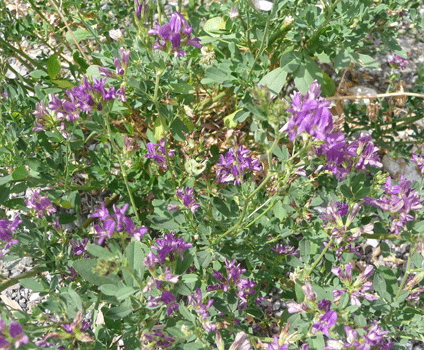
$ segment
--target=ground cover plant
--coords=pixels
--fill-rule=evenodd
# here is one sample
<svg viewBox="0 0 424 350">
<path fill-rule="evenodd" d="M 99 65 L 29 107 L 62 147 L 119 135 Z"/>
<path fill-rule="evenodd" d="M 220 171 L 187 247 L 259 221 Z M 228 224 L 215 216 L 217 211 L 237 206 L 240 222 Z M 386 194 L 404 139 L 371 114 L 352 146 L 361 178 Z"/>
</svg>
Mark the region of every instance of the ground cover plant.
<svg viewBox="0 0 424 350">
<path fill-rule="evenodd" d="M 422 143 L 423 132 L 414 122 L 422 117 L 422 75 L 410 93 L 399 90 L 397 70 L 406 64 L 407 56 L 395 39 L 400 25 L 414 32 L 421 28 L 417 1 L 260 1 L 195 2 L 168 4 L 136 1 L 40 1 L 27 1 L 26 13 L 0 0 L 2 58 L 0 124 L 0 236 L 2 264 L 10 269 L 26 256 L 32 258 L 32 268 L 8 279 L 1 275 L 0 292 L 18 283 L 41 296 L 27 311 L 1 304 L 0 349 L 119 349 L 401 349 L 407 341 L 423 339 L 423 236 L 424 230 L 422 183 L 392 178 L 382 171 L 381 155 L 389 151 L 403 156 L 424 172 L 424 153 L 411 148 Z M 387 93 L 376 101 L 381 107 L 371 116 L 364 103 L 348 105 L 339 115 L 331 100 L 337 101 L 343 75 L 354 67 L 378 68 L 374 53 L 393 50 L 392 71 Z M 384 257 L 394 256 L 387 242 L 410 245 L 405 268 L 392 269 L 365 259 L 360 245 L 371 238 L 384 240 L 380 246 Z M 28 43 L 45 47 L 35 59 L 21 48 L 23 34 Z M 409 127 L 413 130 L 411 143 L 397 142 L 397 133 Z M 272 290 L 278 290 L 282 311 L 278 311 L 268 299 Z M 29 74 L 23 77 L 12 65 L 12 59 L 28 68 Z M 404 97 L 402 114 L 392 107 L 399 96 Z M 370 130 L 370 136 L 351 137 L 356 131 Z M 334 72 L 334 79 L 324 72 L 327 66 Z M 13 70 L 14 80 L 5 75 Z"/>
</svg>

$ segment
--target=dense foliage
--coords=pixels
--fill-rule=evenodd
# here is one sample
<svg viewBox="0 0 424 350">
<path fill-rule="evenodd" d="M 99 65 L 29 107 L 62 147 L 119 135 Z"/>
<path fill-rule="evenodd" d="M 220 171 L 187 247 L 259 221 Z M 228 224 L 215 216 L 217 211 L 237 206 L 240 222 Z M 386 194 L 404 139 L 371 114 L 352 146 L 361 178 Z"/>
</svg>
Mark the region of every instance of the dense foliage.
<svg viewBox="0 0 424 350">
<path fill-rule="evenodd" d="M 422 118 L 422 73 L 413 89 L 418 94 L 403 100 L 404 113 L 397 113 L 390 93 L 399 92 L 399 70 L 407 65 L 406 54 L 395 40 L 401 26 L 412 33 L 421 29 L 417 1 L 352 1 L 245 0 L 164 5 L 153 1 L 26 1 L 25 11 L 0 0 L 0 47 L 2 54 L 0 124 L 0 239 L 2 264 L 10 269 L 24 257 L 32 258 L 32 269 L 10 278 L 1 277 L 0 292 L 18 283 L 41 297 L 26 311 L 1 305 L 0 348 L 117 349 L 122 342 L 125 349 L 171 348 L 176 349 L 399 349 L 410 339 L 421 339 L 424 331 L 423 294 L 423 250 L 424 218 L 422 184 L 404 178 L 394 179 L 382 172 L 381 154 L 388 151 L 404 156 L 424 172 L 424 154 L 412 153 L 412 144 L 422 144 L 423 132 L 414 122 Z M 376 100 L 380 107 L 372 116 L 363 102 L 346 106 L 343 116 L 336 116 L 331 100 L 339 91 L 345 72 L 363 67 L 373 69 L 379 66 L 373 55 L 392 50 L 392 70 L 387 96 Z M 365 240 L 382 239 L 380 247 L 383 257 L 395 257 L 388 242 L 411 245 L 405 266 L 393 269 L 366 258 L 362 249 Z M 397 132 L 411 127 L 414 143 L 397 142 Z M 26 52 L 29 47 L 42 47 L 36 57 Z M 369 136 L 351 137 L 359 130 L 369 130 Z M 17 71 L 16 62 L 28 70 L 27 76 Z M 279 301 L 268 299 L 278 290 Z"/>
</svg>

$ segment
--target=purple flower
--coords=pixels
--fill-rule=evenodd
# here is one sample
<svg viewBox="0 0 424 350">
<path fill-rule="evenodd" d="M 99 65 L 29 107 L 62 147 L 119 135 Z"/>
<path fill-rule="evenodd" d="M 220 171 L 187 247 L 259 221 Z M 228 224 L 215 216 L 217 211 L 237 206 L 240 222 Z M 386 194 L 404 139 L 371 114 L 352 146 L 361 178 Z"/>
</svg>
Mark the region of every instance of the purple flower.
<svg viewBox="0 0 424 350">
<path fill-rule="evenodd" d="M 99 238 L 98 244 L 101 245 L 106 238 L 112 238 L 114 232 L 126 232 L 130 238 L 132 237 L 139 241 L 149 229 L 146 227 L 141 227 L 137 228 L 131 218 L 126 216 L 125 214 L 130 205 L 126 203 L 118 209 L 114 203 L 113 207 L 114 213 L 110 214 L 103 201 L 102 203 L 102 207 L 95 213 L 91 215 L 91 217 L 98 218 L 103 222 L 103 226 L 97 225 L 94 226 L 95 229 Z"/>
<path fill-rule="evenodd" d="M 211 299 L 205 304 L 202 303 L 202 293 L 200 288 L 199 287 L 196 289 L 196 293 L 188 296 L 188 302 L 192 305 L 196 312 L 200 314 L 202 316 L 202 320 L 206 320 L 210 315 L 207 309 L 209 309 L 212 305 L 215 299 Z"/>
<path fill-rule="evenodd" d="M 410 161 L 416 162 L 421 174 L 424 174 L 424 153 L 420 154 L 422 155 L 417 156 L 417 154 L 413 153 L 412 154 L 412 159 L 411 157 Z"/>
<path fill-rule="evenodd" d="M 327 337 L 330 337 L 329 330 L 333 327 L 337 320 L 337 313 L 334 311 L 329 311 L 323 315 L 320 319 L 320 321 L 314 324 L 313 325 L 311 329 L 311 333 L 315 335 L 318 331 L 322 331 Z"/>
<path fill-rule="evenodd" d="M 251 346 L 248 340 L 247 339 L 247 334 L 246 334 L 243 332 L 238 332 L 233 343 L 230 347 L 229 350 L 250 350 L 251 348 Z"/>
<path fill-rule="evenodd" d="M 424 198 L 420 198 L 418 192 L 414 192 L 415 188 L 410 188 L 412 182 L 405 179 L 403 175 L 402 175 L 398 185 L 392 185 L 391 177 L 388 178 L 385 184 L 382 188 L 386 192 L 380 199 L 365 197 L 365 202 L 373 206 L 389 212 L 391 216 L 392 223 L 390 231 L 397 235 L 400 235 L 400 229 L 404 227 L 408 221 L 414 220 L 414 217 L 409 213 L 413 210 L 421 210 L 423 207 L 422 203 Z"/>
<path fill-rule="evenodd" d="M 176 194 L 183 202 L 184 206 L 191 210 L 192 213 L 194 214 L 197 209 L 200 205 L 200 204 L 195 202 L 194 188 L 186 187 L 185 192 L 185 194 L 182 190 L 178 190 L 177 189 Z"/>
<path fill-rule="evenodd" d="M 186 52 L 184 50 L 180 49 L 182 45 L 186 45 L 193 46 L 197 48 L 202 48 L 202 45 L 200 43 L 200 39 L 196 37 L 192 38 L 191 35 L 193 29 L 188 23 L 184 17 L 180 13 L 176 12 L 171 16 L 169 23 L 165 24 L 161 26 L 156 22 L 156 28 L 149 30 L 148 34 L 157 35 L 158 37 L 156 42 L 157 43 L 153 45 L 153 49 L 157 49 L 166 50 L 167 42 L 170 42 L 172 46 L 172 51 L 176 57 L 186 56 Z"/>
<path fill-rule="evenodd" d="M 286 344 L 279 345 L 279 338 L 276 336 L 278 335 L 274 335 L 273 341 L 274 342 L 270 343 L 264 345 L 268 345 L 267 349 L 270 350 L 288 350 L 288 345 Z"/>
<path fill-rule="evenodd" d="M 403 70 L 406 69 L 406 64 L 408 63 L 408 59 L 406 58 L 404 58 L 396 54 L 395 53 L 393 58 L 388 60 L 388 62 L 393 68 L 397 68 L 398 67 Z"/>
<path fill-rule="evenodd" d="M 311 83 L 309 91 L 308 91 L 303 98 L 300 92 L 295 93 L 291 96 L 292 100 L 287 111 L 291 113 L 291 117 L 286 124 L 280 130 L 280 132 L 287 132 L 291 141 L 294 141 L 296 137 L 305 132 L 318 139 L 322 140 L 326 140 L 327 136 L 332 132 L 333 127 L 332 116 L 329 109 L 330 101 L 327 101 L 323 98 L 319 97 L 321 92 L 321 86 L 315 81 Z"/>
<path fill-rule="evenodd" d="M 164 290 L 160 299 L 164 304 L 168 306 L 167 311 L 167 316 L 169 317 L 172 313 L 173 312 L 179 309 L 179 306 L 177 302 L 176 304 L 176 299 L 174 295 L 171 292 Z"/>
<path fill-rule="evenodd" d="M 32 195 L 29 199 L 25 200 L 25 203 L 28 209 L 34 209 L 37 213 L 38 218 L 42 218 L 46 213 L 49 217 L 50 216 L 55 213 L 56 213 L 56 209 L 53 207 L 53 203 L 47 198 L 49 197 L 44 197 L 40 195 L 40 189 L 36 189 Z"/>
<path fill-rule="evenodd" d="M 157 255 L 160 265 L 164 263 L 167 257 L 172 261 L 175 259 L 175 255 L 180 255 L 183 259 L 183 252 L 190 248 L 194 246 L 190 243 L 186 243 L 183 238 L 176 238 L 174 233 L 170 233 L 161 238 L 156 239 L 156 246 L 152 246 L 151 248 L 158 251 Z"/>
<path fill-rule="evenodd" d="M 288 254 L 289 255 L 294 255 L 295 253 L 296 248 L 293 246 L 286 246 L 282 244 L 277 244 L 276 246 L 271 248 L 271 250 L 276 251 L 274 252 L 278 255 Z"/>
<path fill-rule="evenodd" d="M 216 181 L 220 183 L 228 183 L 234 181 L 234 185 L 240 185 L 246 171 L 261 171 L 262 169 L 261 163 L 256 159 L 252 159 L 252 155 L 249 155 L 250 151 L 242 146 L 240 146 L 237 153 L 231 148 L 225 155 L 221 155 L 219 161 L 217 165 L 218 168 L 216 172 Z"/>
<path fill-rule="evenodd" d="M 83 255 L 81 256 L 85 258 L 89 257 L 89 255 L 86 249 L 87 243 L 88 245 L 89 239 L 87 238 L 82 239 L 84 240 L 79 240 L 77 244 L 74 240 L 74 239 L 71 240 L 71 244 L 72 246 L 71 251 L 71 255 L 76 256 Z"/>
<path fill-rule="evenodd" d="M 134 3 L 135 10 L 135 14 L 138 20 L 142 20 L 144 19 L 144 15 L 148 13 L 149 9 L 147 2 L 143 2 L 140 4 L 138 0 L 135 0 Z"/>
<path fill-rule="evenodd" d="M 29 340 L 28 336 L 26 336 L 23 332 L 22 326 L 17 322 L 13 321 L 12 323 L 11 321 L 9 328 L 9 332 L 10 336 L 14 339 L 14 348 L 16 349 L 20 347 L 23 345 L 28 344 Z"/>
<path fill-rule="evenodd" d="M 165 170 L 167 169 L 165 154 L 166 154 L 165 146 L 165 142 L 164 138 L 162 138 L 159 144 L 154 144 L 149 142 L 147 145 L 147 149 L 148 153 L 145 156 L 146 158 L 153 159 Z M 175 151 L 173 150 L 168 150 L 168 157 L 170 158 L 174 155 Z"/>
</svg>

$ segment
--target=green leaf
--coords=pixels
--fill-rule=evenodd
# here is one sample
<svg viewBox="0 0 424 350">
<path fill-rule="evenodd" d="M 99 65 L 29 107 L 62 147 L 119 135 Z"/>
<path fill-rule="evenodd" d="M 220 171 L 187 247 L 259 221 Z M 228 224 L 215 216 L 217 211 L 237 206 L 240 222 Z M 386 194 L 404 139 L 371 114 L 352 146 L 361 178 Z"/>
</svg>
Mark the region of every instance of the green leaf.
<svg viewBox="0 0 424 350">
<path fill-rule="evenodd" d="M 86 61 L 81 55 L 81 54 L 79 50 L 74 50 L 73 53 L 73 57 L 74 61 L 78 64 L 83 72 L 87 72 L 86 71 L 89 66 L 89 65 Z"/>
<path fill-rule="evenodd" d="M 120 279 L 117 275 L 101 276 L 96 272 L 92 271 L 96 268 L 97 260 L 93 259 L 81 259 L 76 261 L 72 265 L 75 269 L 83 278 L 89 282 L 98 286 L 105 284 L 119 284 Z"/>
<path fill-rule="evenodd" d="M 299 244 L 300 254 L 302 258 L 303 261 L 305 262 L 309 261 L 311 249 L 311 243 L 309 240 L 303 239 L 302 240 Z"/>
<path fill-rule="evenodd" d="M 72 301 L 72 304 L 75 305 L 76 310 L 75 311 L 77 312 L 83 309 L 82 301 L 81 298 L 78 293 L 69 286 L 68 291 L 70 297 Z"/>
<path fill-rule="evenodd" d="M 114 254 L 109 251 L 108 249 L 104 248 L 103 247 L 96 244 L 94 244 L 89 243 L 86 247 L 87 250 L 92 256 L 102 258 L 105 260 L 107 260 L 114 257 Z"/>
<path fill-rule="evenodd" d="M 58 86 L 63 89 L 73 89 L 74 86 L 70 81 L 66 80 L 52 80 L 52 82 Z"/>
<path fill-rule="evenodd" d="M 48 76 L 48 74 L 43 70 L 42 70 L 37 69 L 32 71 L 28 74 L 32 77 L 36 79 L 40 79 Z"/>
<path fill-rule="evenodd" d="M 323 83 L 323 75 L 318 65 L 310 57 L 305 57 L 303 61 L 295 72 L 293 72 L 294 82 L 297 89 L 304 95 L 309 89 L 311 83 L 316 80 L 321 84 Z"/>
<path fill-rule="evenodd" d="M 334 95 L 336 91 L 336 85 L 335 83 L 326 73 L 322 72 L 323 76 L 323 83 L 321 87 L 322 92 L 321 96 L 326 97 L 334 96 Z"/>
<path fill-rule="evenodd" d="M 354 177 L 352 181 L 352 189 L 353 193 L 357 193 L 362 187 L 365 180 L 366 180 L 366 176 L 364 173 L 360 173 Z"/>
<path fill-rule="evenodd" d="M 229 129 L 233 129 L 237 127 L 238 123 L 234 121 L 234 118 L 238 112 L 242 110 L 243 109 L 239 109 L 234 112 L 230 114 L 225 117 L 224 118 L 224 125 Z"/>
<path fill-rule="evenodd" d="M 379 63 L 370 56 L 362 54 L 355 53 L 351 53 L 351 56 L 355 63 L 356 63 L 366 68 L 379 68 Z"/>
<path fill-rule="evenodd" d="M 191 289 L 185 284 L 182 282 L 180 281 L 174 285 L 174 289 L 178 294 L 185 295 L 185 296 L 189 295 L 193 293 Z"/>
<path fill-rule="evenodd" d="M 129 306 L 125 305 L 120 305 L 122 306 L 114 307 L 107 311 L 105 316 L 113 320 L 120 320 L 125 317 L 132 313 L 133 309 Z"/>
<path fill-rule="evenodd" d="M 296 51 L 292 51 L 286 53 L 282 56 L 280 64 L 280 68 L 287 72 L 287 73 L 291 73 L 295 72 L 298 68 L 302 61 L 302 55 L 300 52 Z"/>
<path fill-rule="evenodd" d="M 351 57 L 349 51 L 345 49 L 342 49 L 337 55 L 335 58 L 334 63 L 335 69 L 337 73 L 342 69 L 344 68 L 348 68 L 350 65 L 351 61 Z"/>
<path fill-rule="evenodd" d="M 136 269 L 140 269 L 144 271 L 145 266 L 143 262 L 147 254 L 145 252 L 149 250 L 147 246 L 146 246 L 140 242 L 136 241 L 132 241 L 127 247 L 125 253 L 128 260 L 128 264 L 131 271 L 133 273 Z"/>
<path fill-rule="evenodd" d="M 205 72 L 205 78 L 202 79 L 201 83 L 204 84 L 208 84 L 215 83 L 222 84 L 225 82 L 230 82 L 236 79 L 235 77 L 230 74 L 228 74 L 216 67 L 208 67 Z"/>
<path fill-rule="evenodd" d="M 215 17 L 206 21 L 206 22 L 203 26 L 203 30 L 207 33 L 212 36 L 217 36 L 220 34 L 216 34 L 216 31 L 225 30 L 226 26 L 225 20 L 221 17 Z"/>
<path fill-rule="evenodd" d="M 185 124 L 178 118 L 172 122 L 172 123 L 170 127 L 172 135 L 173 135 L 176 141 L 185 141 L 186 139 L 185 133 L 186 134 L 190 133 L 189 132 L 189 130 Z"/>
<path fill-rule="evenodd" d="M 0 177 L 0 185 L 1 185 L 5 184 L 14 180 L 12 176 L 13 175 L 5 175 L 7 176 Z"/>
<path fill-rule="evenodd" d="M 48 59 L 46 63 L 47 71 L 50 78 L 50 79 L 54 79 L 60 72 L 61 68 L 61 63 L 58 55 L 56 54 L 52 54 Z"/>
<path fill-rule="evenodd" d="M 72 31 L 72 33 L 78 43 L 82 40 L 88 39 L 86 38 L 92 39 L 94 38 L 88 31 L 82 28 L 79 28 L 74 31 Z M 72 44 L 76 44 L 74 39 L 69 31 L 68 31 L 65 36 L 67 41 Z"/>
<path fill-rule="evenodd" d="M 120 301 L 124 300 L 128 298 L 132 295 L 136 293 L 139 290 L 137 289 L 132 287 L 126 286 L 128 287 L 119 288 L 119 290 L 115 293 L 115 297 Z"/>
<path fill-rule="evenodd" d="M 64 225 L 72 223 L 77 220 L 77 217 L 73 215 L 66 213 L 60 213 L 58 214 L 59 220 L 59 224 Z"/>
<path fill-rule="evenodd" d="M 418 222 L 416 222 L 413 228 L 413 229 L 419 233 L 420 233 L 424 232 L 424 220 Z"/>
<path fill-rule="evenodd" d="M 115 296 L 116 294 L 120 289 L 121 288 L 114 284 L 103 284 L 100 289 L 102 293 L 108 296 Z"/>
<path fill-rule="evenodd" d="M 341 184 L 340 190 L 344 196 L 348 199 L 351 199 L 353 196 L 353 194 L 349 187 L 345 184 L 343 184 L 342 186 Z"/>
<path fill-rule="evenodd" d="M 189 321 L 194 324 L 195 320 L 195 316 L 191 313 L 188 310 L 183 304 L 179 305 L 179 311 L 183 317 Z"/>
<path fill-rule="evenodd" d="M 369 187 L 365 187 L 361 188 L 356 194 L 355 192 L 355 196 L 354 196 L 356 200 L 362 199 L 363 198 L 368 195 L 371 190 L 371 188 Z"/>
<path fill-rule="evenodd" d="M 36 280 L 35 278 L 28 278 L 20 280 L 21 285 L 25 288 L 32 290 L 34 292 L 42 292 L 46 290 L 41 283 Z"/>
<path fill-rule="evenodd" d="M 12 172 L 12 176 L 13 180 L 18 181 L 20 181 L 26 179 L 28 175 L 28 173 L 25 168 L 25 166 L 19 166 Z"/>
<path fill-rule="evenodd" d="M 214 197 L 212 200 L 213 207 L 226 217 L 231 217 L 233 216 L 230 210 L 228 205 L 222 199 L 218 197 Z"/>
<path fill-rule="evenodd" d="M 175 84 L 171 84 L 173 92 L 180 94 L 193 94 L 195 91 L 194 87 L 192 85 L 184 83 L 177 83 Z"/>
<path fill-rule="evenodd" d="M 189 268 L 194 259 L 194 258 L 190 250 L 186 250 L 183 254 L 183 260 L 180 255 L 179 257 L 178 255 L 177 262 L 175 272 L 176 274 L 181 275 Z"/>
<path fill-rule="evenodd" d="M 275 94 L 273 95 L 278 95 L 281 91 L 286 81 L 287 75 L 287 71 L 284 70 L 280 67 L 275 69 L 267 74 L 261 79 L 259 83 L 263 86 L 267 86 L 271 93 Z"/>
<path fill-rule="evenodd" d="M 388 257 L 390 254 L 390 248 L 386 242 L 382 241 L 380 245 L 380 247 L 382 254 L 384 258 Z"/>
<path fill-rule="evenodd" d="M 185 283 L 193 283 L 200 279 L 199 278 L 196 274 L 184 274 L 181 276 L 181 280 Z"/>
</svg>

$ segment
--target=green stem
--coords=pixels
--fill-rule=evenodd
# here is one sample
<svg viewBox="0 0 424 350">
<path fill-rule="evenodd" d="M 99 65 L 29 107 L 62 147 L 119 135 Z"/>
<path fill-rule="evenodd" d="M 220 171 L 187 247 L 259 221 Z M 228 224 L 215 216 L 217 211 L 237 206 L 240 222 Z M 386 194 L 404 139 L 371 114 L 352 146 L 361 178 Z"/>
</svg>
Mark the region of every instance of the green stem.
<svg viewBox="0 0 424 350">
<path fill-rule="evenodd" d="M 409 275 L 409 271 L 412 259 L 413 254 L 414 254 L 417 247 L 417 244 L 414 244 L 412 248 L 409 253 L 407 263 L 406 270 L 403 278 L 400 285 L 397 293 L 394 299 L 394 302 L 396 302 L 406 282 Z"/>
<path fill-rule="evenodd" d="M 10 287 L 18 283 L 22 279 L 33 277 L 44 270 L 40 268 L 42 266 L 37 266 L 30 270 L 25 272 L 8 280 L 1 283 L 0 284 L 0 292 L 1 292 Z"/>
<path fill-rule="evenodd" d="M 111 131 L 109 120 L 109 117 L 107 113 L 104 113 L 105 121 L 107 129 L 108 135 L 110 141 L 112 146 L 117 150 L 117 156 L 121 171 L 130 199 L 137 221 L 140 221 L 137 208 L 130 188 L 125 168 L 121 158 L 120 151 L 113 141 L 113 137 Z"/>
<path fill-rule="evenodd" d="M 42 70 L 47 73 L 47 70 L 39 63 L 26 54 L 21 50 L 17 49 L 7 42 L 0 37 L 0 43 L 2 44 L 10 50 L 14 52 L 19 57 L 16 57 L 21 63 L 29 69 L 31 70 L 34 68 L 27 62 L 29 62 L 34 66 L 41 70 Z M 23 56 L 25 60 L 22 59 Z"/>
<path fill-rule="evenodd" d="M 330 240 L 318 258 L 311 267 L 309 271 L 304 277 L 304 279 L 308 278 L 314 269 L 318 264 L 324 256 L 327 251 L 330 247 L 333 242 L 334 242 L 335 238 L 336 237 L 334 237 L 330 239 Z"/>
<path fill-rule="evenodd" d="M 266 37 L 268 33 L 269 23 L 270 23 L 269 19 L 267 19 L 265 28 L 262 41 L 258 52 L 256 56 L 251 68 L 248 74 L 248 78 L 249 78 L 257 62 L 262 54 L 264 49 L 265 49 L 265 42 L 267 42 Z M 273 6 L 275 6 L 275 1 Z"/>
</svg>

